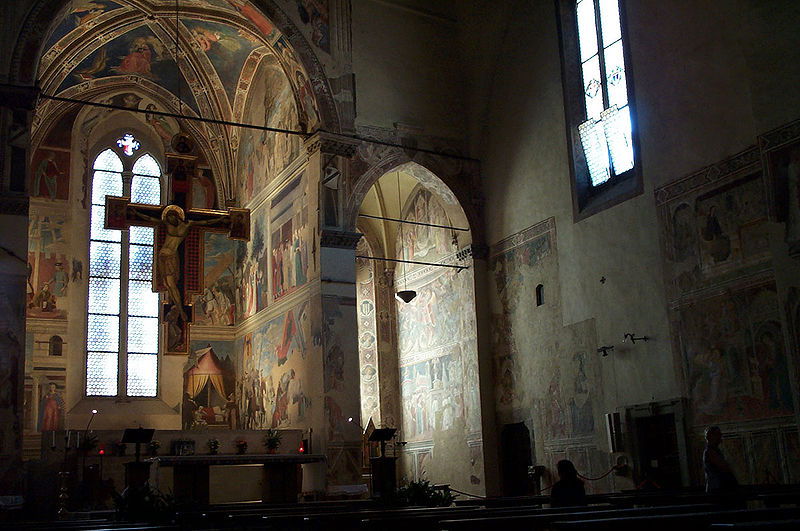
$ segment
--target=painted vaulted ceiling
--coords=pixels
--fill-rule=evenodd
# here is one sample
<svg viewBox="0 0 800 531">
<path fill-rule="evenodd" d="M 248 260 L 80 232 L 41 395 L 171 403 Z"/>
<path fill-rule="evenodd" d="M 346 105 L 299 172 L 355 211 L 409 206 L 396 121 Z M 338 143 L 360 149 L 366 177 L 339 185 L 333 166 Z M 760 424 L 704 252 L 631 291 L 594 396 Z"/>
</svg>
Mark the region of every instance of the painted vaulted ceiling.
<svg viewBox="0 0 800 531">
<path fill-rule="evenodd" d="M 224 120 L 274 126 L 264 111 L 250 111 L 251 89 L 281 94 L 295 110 L 295 124 L 282 123 L 279 127 L 313 129 L 320 119 L 308 76 L 287 39 L 264 14 L 245 0 L 77 0 L 73 0 L 56 15 L 38 69 L 38 82 L 44 94 L 101 101 L 116 87 L 134 87 L 162 105 L 155 105 L 160 110 Z M 203 124 L 195 131 L 219 148 L 209 157 L 218 159 L 216 166 L 226 175 L 236 172 L 236 148 L 240 131 L 236 128 Z M 282 75 L 272 88 L 254 82 L 267 62 Z M 39 109 L 40 123 L 50 122 L 59 111 L 55 101 Z M 258 94 L 257 99 L 270 99 L 270 94 Z"/>
</svg>

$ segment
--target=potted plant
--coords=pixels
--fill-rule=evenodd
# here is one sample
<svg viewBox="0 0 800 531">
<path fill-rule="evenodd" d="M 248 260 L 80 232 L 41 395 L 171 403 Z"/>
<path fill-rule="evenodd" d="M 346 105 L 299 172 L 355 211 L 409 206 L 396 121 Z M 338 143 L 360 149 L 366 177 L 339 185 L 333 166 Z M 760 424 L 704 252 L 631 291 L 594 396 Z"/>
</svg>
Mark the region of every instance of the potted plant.
<svg viewBox="0 0 800 531">
<path fill-rule="evenodd" d="M 265 434 L 263 443 L 265 447 L 268 454 L 276 454 L 281 442 L 282 436 L 280 431 L 276 429 L 267 429 Z"/>
<path fill-rule="evenodd" d="M 234 443 L 236 448 L 236 453 L 240 455 L 245 454 L 247 450 L 248 444 L 246 440 L 239 438 L 241 439 L 237 439 Z"/>
<path fill-rule="evenodd" d="M 161 445 L 160 441 L 156 440 L 152 440 L 148 445 L 148 451 L 150 456 L 156 456 L 158 455 L 158 451 L 161 446 Z"/>
<path fill-rule="evenodd" d="M 212 438 L 207 441 L 207 445 L 209 449 L 209 454 L 213 455 L 217 455 L 218 451 L 220 444 L 219 440 L 215 438 Z"/>
</svg>

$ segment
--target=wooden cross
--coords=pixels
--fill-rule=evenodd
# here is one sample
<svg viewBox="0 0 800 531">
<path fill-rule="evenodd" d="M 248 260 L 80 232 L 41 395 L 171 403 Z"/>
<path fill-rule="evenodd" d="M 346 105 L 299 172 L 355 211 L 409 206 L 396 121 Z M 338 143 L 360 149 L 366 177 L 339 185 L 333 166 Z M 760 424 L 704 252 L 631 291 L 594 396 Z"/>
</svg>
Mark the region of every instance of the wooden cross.
<svg viewBox="0 0 800 531">
<path fill-rule="evenodd" d="M 106 210 L 105 229 L 127 230 L 132 226 L 148 226 L 156 228 L 153 267 L 153 292 L 166 293 L 167 302 L 162 305 L 161 320 L 165 330 L 167 354 L 188 354 L 190 341 L 189 326 L 193 320 L 191 296 L 200 291 L 199 273 L 202 269 L 201 240 L 203 231 L 227 232 L 229 238 L 239 240 L 249 240 L 250 210 L 240 208 L 228 208 L 227 211 L 206 209 L 184 209 L 186 197 L 190 195 L 190 187 L 185 186 L 186 176 L 172 173 L 173 204 L 165 206 L 131 203 L 129 197 L 106 196 Z"/>
</svg>

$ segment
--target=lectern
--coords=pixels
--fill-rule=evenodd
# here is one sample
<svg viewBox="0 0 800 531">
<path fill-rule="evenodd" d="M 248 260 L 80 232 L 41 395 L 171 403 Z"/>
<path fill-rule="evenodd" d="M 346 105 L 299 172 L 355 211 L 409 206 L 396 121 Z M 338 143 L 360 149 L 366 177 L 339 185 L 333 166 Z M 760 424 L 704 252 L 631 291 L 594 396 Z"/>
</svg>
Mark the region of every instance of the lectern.
<svg viewBox="0 0 800 531">
<path fill-rule="evenodd" d="M 386 442 L 392 439 L 396 431 L 396 428 L 382 428 L 373 430 L 368 440 L 372 442 L 380 442 L 381 454 L 379 457 L 374 457 L 370 458 L 370 465 L 372 477 L 372 496 L 375 498 L 388 498 L 393 497 L 396 491 L 396 463 L 397 457 L 386 455 Z"/>
<path fill-rule="evenodd" d="M 141 444 L 147 444 L 151 442 L 155 429 L 145 429 L 140 427 L 136 429 L 125 429 L 121 442 L 128 444 L 135 444 L 135 461 L 125 463 L 125 483 L 127 487 L 141 488 L 149 481 L 150 475 L 150 462 L 142 462 L 140 458 L 141 452 Z"/>
</svg>

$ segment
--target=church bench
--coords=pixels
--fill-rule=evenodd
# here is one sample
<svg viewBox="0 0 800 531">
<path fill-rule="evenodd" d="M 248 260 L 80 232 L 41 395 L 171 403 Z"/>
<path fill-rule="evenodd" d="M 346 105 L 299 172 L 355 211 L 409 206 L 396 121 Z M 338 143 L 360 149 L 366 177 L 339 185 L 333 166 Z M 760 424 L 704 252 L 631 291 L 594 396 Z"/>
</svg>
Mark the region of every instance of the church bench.
<svg viewBox="0 0 800 531">
<path fill-rule="evenodd" d="M 616 519 L 627 516 L 657 515 L 694 513 L 708 511 L 712 505 L 685 505 L 631 508 L 622 509 L 611 507 L 607 508 L 589 507 L 571 507 L 559 508 L 546 513 L 522 515 L 484 517 L 458 520 L 454 519 L 440 521 L 439 526 L 440 530 L 455 531 L 482 530 L 494 526 L 501 526 L 504 531 L 517 529 L 526 530 L 541 529 L 549 526 L 556 522 L 566 522 L 574 520 L 592 520 L 603 521 L 607 519 Z"/>
<path fill-rule="evenodd" d="M 417 530 L 422 529 L 439 529 L 439 523 L 443 520 L 457 520 L 479 518 L 493 518 L 507 516 L 561 514 L 568 512 L 597 511 L 606 509 L 611 510 L 614 506 L 607 505 L 605 506 L 593 506 L 561 508 L 543 508 L 539 506 L 488 507 L 475 507 L 476 512 L 462 512 L 448 515 L 438 514 L 431 514 L 419 515 L 415 514 L 388 516 L 386 515 L 362 520 L 361 529 L 387 530 L 411 527 Z"/>
<path fill-rule="evenodd" d="M 566 521 L 555 521 L 552 525 L 553 529 L 560 530 L 569 530 L 584 529 L 593 531 L 610 530 L 618 531 L 648 529 L 648 531 L 672 530 L 680 528 L 685 530 L 708 529 L 711 524 L 794 518 L 800 516 L 800 509 L 795 508 L 779 509 L 723 509 L 712 511 L 677 514 L 660 514 L 591 519 L 581 519 Z"/>
<path fill-rule="evenodd" d="M 768 529 L 783 530 L 800 529 L 800 519 L 789 519 L 787 520 L 771 520 L 747 522 L 738 522 L 716 523 L 710 525 L 708 529 L 713 530 L 735 529 L 733 530 L 759 530 Z"/>
</svg>

